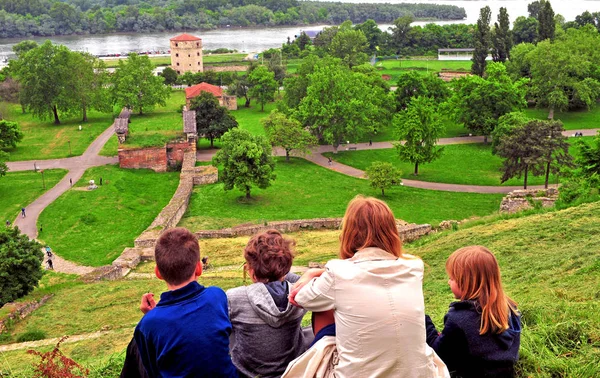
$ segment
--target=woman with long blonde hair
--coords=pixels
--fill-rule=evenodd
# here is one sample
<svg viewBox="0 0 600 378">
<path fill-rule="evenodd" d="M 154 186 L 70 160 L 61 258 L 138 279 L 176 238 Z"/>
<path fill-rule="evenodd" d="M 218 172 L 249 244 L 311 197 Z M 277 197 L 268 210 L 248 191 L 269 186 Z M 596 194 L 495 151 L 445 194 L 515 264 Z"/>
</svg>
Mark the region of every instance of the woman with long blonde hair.
<svg viewBox="0 0 600 378">
<path fill-rule="evenodd" d="M 450 255 L 446 263 L 446 270 L 449 277 L 449 286 L 458 302 L 451 303 L 450 308 L 444 319 L 444 330 L 439 335 L 431 319 L 427 316 L 427 342 L 438 354 L 447 365 L 452 374 L 461 377 L 514 377 L 514 366 L 518 358 L 521 328 L 520 317 L 516 303 L 505 294 L 501 282 L 500 268 L 494 254 L 483 246 L 469 246 L 458 249 Z"/>
<path fill-rule="evenodd" d="M 329 261 L 324 269 L 310 270 L 303 275 L 290 294 L 290 301 L 314 313 L 314 330 L 318 341 L 322 330 L 327 329 L 327 319 L 335 323 L 335 345 L 338 357 L 334 370 L 334 377 L 434 377 L 448 373 L 443 363 L 436 365 L 434 352 L 426 345 L 426 336 L 423 294 L 422 290 L 423 262 L 419 259 L 403 253 L 395 218 L 388 205 L 378 199 L 358 196 L 349 203 L 342 224 L 339 255 L 340 259 Z"/>
</svg>

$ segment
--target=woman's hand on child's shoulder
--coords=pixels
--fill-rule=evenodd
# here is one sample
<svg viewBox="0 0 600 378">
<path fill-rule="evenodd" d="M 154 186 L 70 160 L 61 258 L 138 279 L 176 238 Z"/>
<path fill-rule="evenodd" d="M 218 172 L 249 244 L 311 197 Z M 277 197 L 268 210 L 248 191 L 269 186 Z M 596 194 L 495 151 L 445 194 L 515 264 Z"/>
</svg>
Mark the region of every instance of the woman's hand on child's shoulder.
<svg viewBox="0 0 600 378">
<path fill-rule="evenodd" d="M 326 269 L 312 268 L 307 270 L 293 286 L 291 290 L 289 296 L 289 302 L 295 306 L 300 307 L 295 300 L 297 293 L 309 282 L 314 278 L 321 276 Z"/>
</svg>

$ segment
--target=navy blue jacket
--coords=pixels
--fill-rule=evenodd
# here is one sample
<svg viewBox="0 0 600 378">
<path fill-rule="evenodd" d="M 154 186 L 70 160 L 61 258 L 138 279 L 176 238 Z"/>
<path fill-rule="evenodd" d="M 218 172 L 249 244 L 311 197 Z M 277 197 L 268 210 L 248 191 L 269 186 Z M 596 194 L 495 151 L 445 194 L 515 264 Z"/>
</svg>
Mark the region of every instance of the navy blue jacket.
<svg viewBox="0 0 600 378">
<path fill-rule="evenodd" d="M 134 335 L 143 364 L 150 377 L 219 377 L 226 378 L 238 376 L 229 354 L 229 337 L 232 329 L 228 316 L 227 299 L 223 290 L 216 287 L 205 288 L 195 281 L 182 288 L 162 293 L 159 303 L 141 319 L 135 330 Z"/>
<path fill-rule="evenodd" d="M 518 358 L 520 343 L 521 324 L 519 315 L 513 314 L 509 320 L 509 329 L 500 334 L 487 333 L 483 335 L 479 334 L 481 319 L 481 313 L 475 301 L 461 301 L 451 303 L 448 313 L 444 317 L 444 330 L 439 334 L 430 318 L 426 315 L 427 342 L 446 364 L 453 377 L 469 378 L 494 377 L 511 377 L 515 375 L 514 366 Z"/>
</svg>

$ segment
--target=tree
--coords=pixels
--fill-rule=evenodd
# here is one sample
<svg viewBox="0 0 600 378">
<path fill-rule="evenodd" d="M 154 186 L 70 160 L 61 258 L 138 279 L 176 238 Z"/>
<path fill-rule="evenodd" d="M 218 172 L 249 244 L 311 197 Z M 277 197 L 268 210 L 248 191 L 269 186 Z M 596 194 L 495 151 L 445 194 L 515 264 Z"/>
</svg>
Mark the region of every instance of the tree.
<svg viewBox="0 0 600 378">
<path fill-rule="evenodd" d="M 229 94 L 234 95 L 238 97 L 245 97 L 245 102 L 244 107 L 250 107 L 251 102 L 251 98 L 249 92 L 251 85 L 248 79 L 253 70 L 259 66 L 251 61 L 246 71 L 245 75 L 239 77 L 229 86 L 228 91 Z"/>
<path fill-rule="evenodd" d="M 222 147 L 213 158 L 213 165 L 223 164 L 223 170 L 219 177 L 224 184 L 224 190 L 231 190 L 235 187 L 245 193 L 246 199 L 250 199 L 251 188 L 254 185 L 262 189 L 267 188 L 276 177 L 274 173 L 275 164 L 271 154 L 271 147 L 265 137 L 261 136 L 253 135 L 246 130 L 235 128 L 222 135 Z"/>
<path fill-rule="evenodd" d="M 554 39 L 555 33 L 555 20 L 554 18 L 555 14 L 553 10 L 549 1 L 544 0 L 540 0 L 540 8 L 538 14 L 538 40 L 541 41 L 548 39 Z"/>
<path fill-rule="evenodd" d="M 538 34 L 537 30 L 538 26 L 538 22 L 536 18 L 530 17 L 526 18 L 522 16 L 516 18 L 513 24 L 513 28 L 512 33 L 514 44 L 517 45 L 521 43 L 532 43 L 536 42 L 538 38 Z"/>
<path fill-rule="evenodd" d="M 418 175 L 419 164 L 432 162 L 441 156 L 444 147 L 437 146 L 437 142 L 444 131 L 444 125 L 440 122 L 433 99 L 424 97 L 418 97 L 411 100 L 408 107 L 397 115 L 394 120 L 394 125 L 396 132 L 396 138 L 402 142 L 393 143 L 401 160 L 414 164 L 414 176 Z"/>
<path fill-rule="evenodd" d="M 176 71 L 170 67 L 166 67 L 161 73 L 160 75 L 164 78 L 164 81 L 165 85 L 173 85 L 177 82 L 177 78 L 178 76 Z"/>
<path fill-rule="evenodd" d="M 449 97 L 450 92 L 445 82 L 434 75 L 428 75 L 424 76 L 415 71 L 409 71 L 400 74 L 397 84 L 397 88 L 395 92 L 396 102 L 396 108 L 398 111 L 406 109 L 411 100 L 412 99 L 421 96 L 434 98 L 438 104 L 443 102 Z"/>
<path fill-rule="evenodd" d="M 375 21 L 370 19 L 363 23 L 354 26 L 354 29 L 358 31 L 362 31 L 365 36 L 367 40 L 368 46 L 367 50 L 369 54 L 376 54 L 378 50 L 380 45 L 385 42 L 384 39 L 384 33 L 379 27 Z"/>
<path fill-rule="evenodd" d="M 225 107 L 219 105 L 218 99 L 212 94 L 208 92 L 202 92 L 201 94 L 190 101 L 190 110 L 196 111 L 196 123 L 197 133 L 203 137 L 209 139 L 212 149 L 214 138 L 220 138 L 229 130 L 238 126 L 238 123 Z"/>
<path fill-rule="evenodd" d="M 498 22 L 494 23 L 494 28 L 492 34 L 492 54 L 494 62 L 500 62 L 504 63 L 507 59 L 510 59 L 510 50 L 512 47 L 512 36 L 510 30 L 510 20 L 506 8 L 502 7 L 501 6 L 498 17 Z"/>
<path fill-rule="evenodd" d="M 486 66 L 486 60 L 490 50 L 490 29 L 491 11 L 489 6 L 481 8 L 480 14 L 475 32 L 474 48 L 472 60 L 473 64 L 471 70 L 472 73 L 479 76 L 483 76 Z"/>
<path fill-rule="evenodd" d="M 140 115 L 146 110 L 150 110 L 157 105 L 166 106 L 166 101 L 170 96 L 171 92 L 171 88 L 164 85 L 164 78 L 153 74 L 154 66 L 147 55 L 141 56 L 135 53 L 129 53 L 127 60 L 120 60 L 118 65 L 112 78 L 112 94 L 113 102 L 120 107 L 126 107 L 133 110 L 137 110 Z"/>
<path fill-rule="evenodd" d="M 277 88 L 277 83 L 274 78 L 274 73 L 270 71 L 264 66 L 259 66 L 250 73 L 248 77 L 248 82 L 250 86 L 248 93 L 249 96 L 256 99 L 261 105 L 261 111 L 264 111 L 264 106 L 266 103 L 274 100 L 275 91 Z"/>
<path fill-rule="evenodd" d="M 87 53 L 76 52 L 72 52 L 70 58 L 69 67 L 71 67 L 71 75 L 68 84 L 68 89 L 77 105 L 80 109 L 82 114 L 82 122 L 87 122 L 87 110 L 91 108 L 101 112 L 108 113 L 112 111 L 112 106 L 108 88 L 109 78 L 105 63 L 92 55 Z"/>
<path fill-rule="evenodd" d="M 275 110 L 267 117 L 261 120 L 266 132 L 268 139 L 272 146 L 280 146 L 286 151 L 286 161 L 289 161 L 290 153 L 293 149 L 302 154 L 310 153 L 309 147 L 318 143 L 317 139 L 296 120 L 286 117 L 285 114 Z"/>
<path fill-rule="evenodd" d="M 78 109 L 72 93 L 68 91 L 69 84 L 72 80 L 72 68 L 69 64 L 71 53 L 64 45 L 53 45 L 49 40 L 45 43 L 22 54 L 11 66 L 15 75 L 21 86 L 21 104 L 31 111 L 33 115 L 41 119 L 46 119 L 54 116 L 54 124 L 60 124 L 59 111 L 69 114 L 75 113 Z"/>
<path fill-rule="evenodd" d="M 5 176 L 8 171 L 8 168 L 6 164 L 4 163 L 8 160 L 9 156 L 8 153 L 5 152 L 0 150 L 0 177 Z"/>
<path fill-rule="evenodd" d="M 0 120 L 0 149 L 11 148 L 15 148 L 17 143 L 22 140 L 24 135 L 19 129 L 18 124 L 14 122 L 4 120 Z"/>
<path fill-rule="evenodd" d="M 393 105 L 391 96 L 382 87 L 372 84 L 372 80 L 367 76 L 359 72 L 354 72 L 343 65 L 336 59 L 321 59 L 315 66 L 313 73 L 308 75 L 306 94 L 292 113 L 292 117 L 300 121 L 302 125 L 309 128 L 318 139 L 331 144 L 336 148 L 342 141 L 351 140 L 355 141 L 363 136 L 374 132 L 387 123 L 390 118 L 390 112 Z"/>
<path fill-rule="evenodd" d="M 381 195 L 385 196 L 384 190 L 396 185 L 400 185 L 402 181 L 401 178 L 401 171 L 393 166 L 391 163 L 377 161 L 372 163 L 370 167 L 366 171 L 366 178 L 370 180 L 370 184 L 372 188 L 381 189 Z"/>
<path fill-rule="evenodd" d="M 525 84 L 529 81 L 523 78 L 513 82 L 506 72 L 506 67 L 501 63 L 492 63 L 488 64 L 485 78 L 477 76 L 469 76 L 453 81 L 454 90 L 447 104 L 447 109 L 454 120 L 463 125 L 475 134 L 485 136 L 485 141 L 498 124 L 498 119 L 505 114 L 522 109 L 526 106 L 525 93 Z"/>
<path fill-rule="evenodd" d="M 38 43 L 32 40 L 25 40 L 15 44 L 12 48 L 12 50 L 19 59 L 23 54 L 24 54 L 29 51 L 38 47 Z"/>
<path fill-rule="evenodd" d="M 339 58 L 350 68 L 367 62 L 368 58 L 367 54 L 365 52 L 368 48 L 368 41 L 364 34 L 361 30 L 354 30 L 344 24 L 348 23 L 350 26 L 350 21 L 347 21 L 341 25 L 338 33 L 334 36 L 328 49 L 329 53 L 334 57 Z"/>
<path fill-rule="evenodd" d="M 317 65 L 320 61 L 319 56 L 311 55 L 302 60 L 301 64 L 297 71 L 296 75 L 288 77 L 284 81 L 284 85 L 285 91 L 283 97 L 283 104 L 289 109 L 295 109 L 306 95 L 309 84 L 309 75 L 313 73 Z"/>
<path fill-rule="evenodd" d="M 390 29 L 392 33 L 392 42 L 395 48 L 397 54 L 399 54 L 403 48 L 407 45 L 408 41 L 409 32 L 411 31 L 411 24 L 414 20 L 413 15 L 408 14 L 395 19 L 393 25 Z"/>
<path fill-rule="evenodd" d="M 579 155 L 575 162 L 582 172 L 586 177 L 590 177 L 594 175 L 600 176 L 600 132 L 594 138 L 590 145 L 582 140 L 578 140 L 576 144 L 580 151 Z"/>
<path fill-rule="evenodd" d="M 600 48 L 600 36 L 593 26 L 586 26 L 580 29 L 570 29 L 562 36 L 553 41 L 547 40 L 538 43 L 535 49 L 528 53 L 525 58 L 530 67 L 531 77 L 531 95 L 535 99 L 537 107 L 547 107 L 549 111 L 548 119 L 553 119 L 555 111 L 586 107 L 591 109 L 600 95 L 600 76 L 595 68 L 600 64 L 600 56 L 598 52 Z"/>
<path fill-rule="evenodd" d="M 20 233 L 17 227 L 3 227 L 0 231 L 0 307 L 7 303 L 22 297 L 31 292 L 37 285 L 43 274 L 41 266 L 43 259 L 42 247 L 36 240 L 31 240 L 25 235 Z"/>
<path fill-rule="evenodd" d="M 544 141 L 548 136 L 542 121 L 534 120 L 521 125 L 516 126 L 504 133 L 498 143 L 496 151 L 497 155 L 504 158 L 502 170 L 503 174 L 501 178 L 502 183 L 514 177 L 520 178 L 524 174 L 524 188 L 527 189 L 528 177 L 530 173 L 534 175 L 540 175 L 544 173 Z"/>
<path fill-rule="evenodd" d="M 547 137 L 543 140 L 544 154 L 543 159 L 546 165 L 545 170 L 545 188 L 548 188 L 549 180 L 549 176 L 551 172 L 555 174 L 560 171 L 562 167 L 572 167 L 572 157 L 569 153 L 569 144 L 563 134 L 564 128 L 562 122 L 550 120 L 551 121 L 536 121 L 544 123 L 545 130 Z"/>
<path fill-rule="evenodd" d="M 306 49 L 306 48 L 312 44 L 310 37 L 304 32 L 301 32 L 300 36 L 293 43 L 297 44 L 301 52 L 302 51 Z"/>
</svg>

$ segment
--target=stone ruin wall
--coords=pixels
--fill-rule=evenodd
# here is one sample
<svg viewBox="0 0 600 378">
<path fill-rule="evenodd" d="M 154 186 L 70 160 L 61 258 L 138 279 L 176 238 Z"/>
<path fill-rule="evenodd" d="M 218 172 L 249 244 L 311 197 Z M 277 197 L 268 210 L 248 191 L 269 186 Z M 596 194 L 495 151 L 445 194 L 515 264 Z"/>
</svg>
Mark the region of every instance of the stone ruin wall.
<svg viewBox="0 0 600 378">
<path fill-rule="evenodd" d="M 33 301 L 24 303 L 6 304 L 5 307 L 15 307 L 5 319 L 0 321 L 0 333 L 4 332 L 7 327 L 7 323 L 14 321 L 17 321 L 24 318 L 40 307 L 53 297 L 53 294 L 49 294 L 44 296 L 37 301 Z"/>
<path fill-rule="evenodd" d="M 558 190 L 555 188 L 551 188 L 547 189 L 528 189 L 516 190 L 509 193 L 503 199 L 500 205 L 500 213 L 513 213 L 534 208 L 534 204 L 538 203 L 543 207 L 553 207 L 558 198 Z"/>
<path fill-rule="evenodd" d="M 185 153 L 191 151 L 195 152 L 195 143 L 190 143 L 187 141 L 175 141 L 167 143 L 164 147 L 151 147 L 135 149 L 126 149 L 122 148 L 118 149 L 119 167 L 129 169 L 151 169 L 156 172 L 165 172 L 170 168 L 174 169 L 183 163 L 183 158 Z"/>
</svg>

